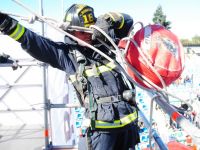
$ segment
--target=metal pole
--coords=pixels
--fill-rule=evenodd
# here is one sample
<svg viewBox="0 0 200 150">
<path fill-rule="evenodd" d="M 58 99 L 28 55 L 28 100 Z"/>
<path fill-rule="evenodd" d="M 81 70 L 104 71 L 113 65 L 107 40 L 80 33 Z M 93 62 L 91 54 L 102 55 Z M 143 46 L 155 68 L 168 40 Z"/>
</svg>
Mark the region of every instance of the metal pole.
<svg viewBox="0 0 200 150">
<path fill-rule="evenodd" d="M 45 149 L 43 150 L 48 150 L 49 148 L 49 131 L 48 116 L 48 108 L 47 104 L 48 106 L 47 90 L 47 65 L 45 64 L 43 64 L 43 92 L 44 106 L 45 104 L 44 109 L 44 126 L 45 130 L 44 128 L 45 144 Z M 43 0 L 40 0 L 40 13 L 42 17 L 44 15 L 43 8 Z M 41 25 L 42 36 L 44 36 L 44 22 L 42 22 Z"/>
<path fill-rule="evenodd" d="M 171 119 L 177 123 L 186 133 L 192 137 L 195 144 L 199 145 L 200 143 L 200 129 L 199 129 L 193 124 L 182 115 L 178 112 L 177 111 L 177 110 L 165 101 L 163 97 L 159 96 L 160 97 L 155 98 L 156 103 L 165 111 L 165 113 L 169 115 Z"/>
<path fill-rule="evenodd" d="M 150 112 L 150 121 L 149 134 L 149 141 L 150 149 L 152 150 L 151 140 L 152 136 L 152 124 L 153 110 L 153 106 L 154 98 L 151 99 Z"/>
<path fill-rule="evenodd" d="M 40 0 L 40 9 L 41 13 L 40 11 L 42 17 L 44 15 L 43 8 L 43 0 Z M 44 36 L 44 22 L 41 23 L 42 29 L 41 28 L 42 33 L 42 36 Z"/>
<path fill-rule="evenodd" d="M 155 141 L 158 145 L 161 150 L 168 150 L 168 149 L 166 145 L 158 134 L 155 129 L 152 129 L 151 133 Z M 138 111 L 139 114 L 142 119 L 143 120 L 146 127 L 149 128 L 151 127 L 151 125 L 148 120 L 145 116 L 143 112 L 142 111 Z M 149 138 L 151 138 L 150 136 Z"/>
<path fill-rule="evenodd" d="M 40 87 L 43 85 L 39 84 L 20 84 L 14 83 L 16 84 L 12 84 L 0 85 L 0 89 L 8 89 L 12 87 L 13 88 L 22 88 L 35 87 Z"/>
<path fill-rule="evenodd" d="M 36 61 L 34 62 L 17 62 L 13 64 L 14 63 L 2 63 L 1 62 L 0 67 L 15 67 L 17 70 L 18 66 L 19 68 L 27 66 L 37 66 L 41 64 L 41 63 Z"/>
<path fill-rule="evenodd" d="M 48 107 L 49 102 L 48 104 L 47 91 L 47 73 L 48 75 L 47 70 L 47 66 L 48 65 L 44 64 L 43 69 L 43 88 L 44 96 L 43 94 L 44 98 L 43 96 L 44 100 L 44 106 L 45 104 L 44 109 L 44 126 L 45 130 L 44 128 L 45 143 L 45 150 L 48 150 L 49 146 L 49 123 L 48 119 L 49 121 L 48 117 L 49 105 Z"/>
</svg>

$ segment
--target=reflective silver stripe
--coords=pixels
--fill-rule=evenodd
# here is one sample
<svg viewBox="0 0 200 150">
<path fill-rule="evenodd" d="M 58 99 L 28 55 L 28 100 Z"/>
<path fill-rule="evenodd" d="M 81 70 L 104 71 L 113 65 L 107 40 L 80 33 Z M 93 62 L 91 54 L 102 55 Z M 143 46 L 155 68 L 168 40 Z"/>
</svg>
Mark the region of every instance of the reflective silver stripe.
<svg viewBox="0 0 200 150">
<path fill-rule="evenodd" d="M 76 75 L 70 75 L 69 78 L 72 83 L 76 81 L 77 79 L 76 80 Z"/>
<path fill-rule="evenodd" d="M 114 12 L 116 13 L 109 12 L 111 13 L 107 13 L 112 19 L 115 23 L 118 18 L 117 18 L 118 16 L 121 20 L 119 27 L 117 27 L 117 29 L 121 29 L 124 25 L 124 16 L 120 13 Z"/>
<path fill-rule="evenodd" d="M 17 26 L 13 33 L 12 32 L 9 36 L 14 39 L 16 40 L 20 39 L 23 35 L 25 31 L 25 29 L 22 25 L 18 24 L 17 25 Z"/>
<path fill-rule="evenodd" d="M 135 112 L 128 115 L 124 117 L 119 120 L 115 120 L 112 124 L 111 122 L 107 122 L 96 120 L 95 123 L 95 128 L 111 128 L 109 129 L 113 128 L 117 128 L 124 127 L 124 126 L 129 124 L 133 122 L 138 118 L 136 110 Z"/>
<path fill-rule="evenodd" d="M 116 67 L 117 66 L 113 63 L 112 62 L 108 63 L 108 64 L 97 67 L 97 70 L 99 74 L 103 73 L 104 72 L 110 71 Z M 93 69 L 87 69 L 89 70 L 85 70 L 85 75 L 88 77 L 95 76 L 98 74 L 94 73 Z"/>
<path fill-rule="evenodd" d="M 112 62 L 108 63 L 108 64 L 97 67 L 98 75 L 102 73 L 105 72 L 110 71 L 116 67 L 117 66 L 113 63 Z M 89 77 L 94 76 L 96 76 L 97 75 L 96 72 L 95 73 L 93 69 L 89 69 L 84 71 L 85 76 Z M 76 75 L 70 75 L 69 77 L 72 83 L 76 81 Z"/>
</svg>

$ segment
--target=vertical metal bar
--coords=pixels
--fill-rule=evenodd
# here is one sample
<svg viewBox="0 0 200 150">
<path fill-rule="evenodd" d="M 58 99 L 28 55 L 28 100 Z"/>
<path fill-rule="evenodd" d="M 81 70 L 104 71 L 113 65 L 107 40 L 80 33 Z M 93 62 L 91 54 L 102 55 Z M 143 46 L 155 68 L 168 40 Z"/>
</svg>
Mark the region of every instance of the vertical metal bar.
<svg viewBox="0 0 200 150">
<path fill-rule="evenodd" d="M 45 143 L 45 150 L 48 150 L 49 146 L 49 128 L 48 113 L 49 109 L 48 105 L 47 90 L 47 73 L 48 75 L 47 70 L 47 66 L 48 65 L 44 64 L 43 69 L 43 88 L 44 96 L 43 94 L 44 98 L 44 106 L 45 104 L 44 111 L 44 125 L 45 131 L 44 129 Z"/>
<path fill-rule="evenodd" d="M 45 145 L 45 150 L 48 150 L 49 148 L 49 129 L 48 114 L 48 105 L 47 107 L 48 103 L 47 88 L 47 66 L 44 62 L 43 67 L 43 94 L 44 106 L 45 104 L 44 109 L 44 129 L 45 127 L 44 131 Z M 43 8 L 43 0 L 40 0 L 40 11 L 42 17 L 44 15 Z M 41 28 L 42 36 L 44 36 L 44 22 L 41 23 Z"/>
<path fill-rule="evenodd" d="M 149 140 L 150 150 L 152 150 L 152 145 L 151 141 L 152 135 L 152 124 L 153 110 L 153 104 L 154 98 L 151 99 L 150 112 L 150 121 L 149 134 Z"/>
<path fill-rule="evenodd" d="M 161 150 L 168 150 L 167 146 L 166 145 L 158 134 L 155 129 L 152 129 L 152 135 L 155 141 L 158 145 L 160 149 Z M 144 123 L 147 128 L 151 128 L 149 127 L 151 126 L 148 120 L 142 111 L 138 111 L 138 112 L 140 116 L 144 122 Z M 150 136 L 149 138 L 151 138 Z"/>
<path fill-rule="evenodd" d="M 64 17 L 64 0 L 61 0 L 61 3 L 62 7 L 61 5 L 62 13 L 61 11 L 62 15 L 62 20 Z"/>
<path fill-rule="evenodd" d="M 43 0 L 40 0 L 40 10 L 41 16 L 44 16 L 43 5 Z M 44 36 L 44 22 L 41 22 L 41 26 L 42 28 L 41 27 L 42 36 Z"/>
</svg>

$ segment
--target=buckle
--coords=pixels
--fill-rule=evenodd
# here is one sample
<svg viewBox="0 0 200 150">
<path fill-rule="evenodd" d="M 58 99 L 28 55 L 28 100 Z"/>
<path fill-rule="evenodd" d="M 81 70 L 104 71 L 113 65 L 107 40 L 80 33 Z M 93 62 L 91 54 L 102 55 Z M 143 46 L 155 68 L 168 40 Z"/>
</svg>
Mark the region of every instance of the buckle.
<svg viewBox="0 0 200 150">
<path fill-rule="evenodd" d="M 123 100 L 122 95 L 117 95 L 115 96 L 111 96 L 99 98 L 96 100 L 97 104 L 106 103 L 118 102 L 122 100 Z"/>
</svg>

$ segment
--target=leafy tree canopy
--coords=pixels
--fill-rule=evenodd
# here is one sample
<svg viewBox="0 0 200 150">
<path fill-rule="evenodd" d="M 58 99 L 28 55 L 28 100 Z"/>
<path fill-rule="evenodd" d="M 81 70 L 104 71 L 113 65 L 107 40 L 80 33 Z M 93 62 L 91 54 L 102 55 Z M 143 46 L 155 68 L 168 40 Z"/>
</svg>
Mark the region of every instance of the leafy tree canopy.
<svg viewBox="0 0 200 150">
<path fill-rule="evenodd" d="M 154 23 L 163 25 L 166 29 L 171 29 L 170 24 L 171 26 L 171 22 L 166 20 L 166 16 L 163 12 L 162 7 L 163 6 L 159 5 L 156 10 L 154 14 L 154 16 L 152 20 Z"/>
<path fill-rule="evenodd" d="M 192 40 L 188 39 L 181 39 L 181 43 L 184 45 L 200 45 L 200 36 L 199 35 L 195 35 L 195 36 L 190 39 Z"/>
</svg>

